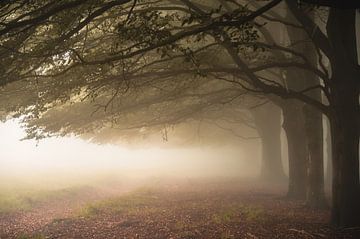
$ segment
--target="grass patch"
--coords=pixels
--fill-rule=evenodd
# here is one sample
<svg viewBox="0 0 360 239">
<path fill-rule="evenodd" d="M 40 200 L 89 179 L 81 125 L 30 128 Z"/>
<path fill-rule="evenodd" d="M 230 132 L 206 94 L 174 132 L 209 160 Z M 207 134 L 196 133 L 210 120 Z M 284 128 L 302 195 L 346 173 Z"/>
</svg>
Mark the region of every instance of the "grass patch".
<svg viewBox="0 0 360 239">
<path fill-rule="evenodd" d="M 218 213 L 214 214 L 212 218 L 215 223 L 219 224 L 223 224 L 228 223 L 232 221 L 236 215 L 236 211 L 234 209 L 230 208 L 231 209 L 226 209 Z"/>
<path fill-rule="evenodd" d="M 28 210 L 32 208 L 34 206 L 33 205 L 32 201 L 25 198 L 21 195 L 15 194 L 9 194 L 5 193 L 7 194 L 0 194 L 0 213 L 7 213 L 12 212 L 18 210 Z"/>
<path fill-rule="evenodd" d="M 105 212 L 122 213 L 136 213 L 140 208 L 142 212 L 155 212 L 155 208 L 147 207 L 154 202 L 157 198 L 154 191 L 150 188 L 141 188 L 125 195 L 120 197 L 109 199 L 104 200 L 94 203 L 89 204 L 84 207 L 78 212 L 78 216 L 83 217 L 92 217 Z"/>
<path fill-rule="evenodd" d="M 267 219 L 265 210 L 261 207 L 256 206 L 240 205 L 236 205 L 238 206 L 233 206 L 225 209 L 215 214 L 213 214 L 212 218 L 213 222 L 217 223 L 218 224 L 224 224 L 232 222 L 236 220 L 241 217 L 242 218 L 246 221 L 248 222 L 252 222 L 261 223 L 266 221 Z"/>
<path fill-rule="evenodd" d="M 265 210 L 261 207 L 253 206 L 241 206 L 240 211 L 241 209 L 241 213 L 246 221 L 251 222 L 261 223 L 266 221 L 267 219 Z"/>
<path fill-rule="evenodd" d="M 75 187 L 71 188 L 62 189 L 54 190 L 5 190 L 1 191 L 0 196 L 0 213 L 8 213 L 21 210 L 26 211 L 31 209 L 37 205 L 44 202 L 54 200 L 66 198 L 71 198 L 75 197 L 83 192 L 89 188 L 86 187 Z"/>
</svg>

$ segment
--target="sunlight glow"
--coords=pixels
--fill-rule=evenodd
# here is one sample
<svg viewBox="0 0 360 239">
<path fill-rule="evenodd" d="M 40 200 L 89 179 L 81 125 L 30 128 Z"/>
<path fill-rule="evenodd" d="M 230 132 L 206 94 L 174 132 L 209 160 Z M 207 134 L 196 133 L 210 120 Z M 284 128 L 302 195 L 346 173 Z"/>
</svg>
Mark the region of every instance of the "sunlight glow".
<svg viewBox="0 0 360 239">
<path fill-rule="evenodd" d="M 90 143 L 75 137 L 55 138 L 44 139 L 38 143 L 34 140 L 19 141 L 24 137 L 24 132 L 16 121 L 9 121 L 0 125 L 0 142 L 3 149 L 0 153 L 0 166 L 1 181 L 7 181 L 6 179 L 29 183 L 47 182 L 49 184 L 67 181 L 75 182 L 79 180 L 83 182 L 98 177 L 130 177 L 135 178 L 168 176 L 173 177 L 192 177 L 221 176 L 226 172 L 226 176 L 238 176 L 241 168 L 245 167 L 241 159 L 241 154 L 233 149 L 213 150 L 206 148 L 190 148 L 165 149 L 157 147 L 138 149 L 122 147 L 115 145 L 99 145 Z"/>
</svg>

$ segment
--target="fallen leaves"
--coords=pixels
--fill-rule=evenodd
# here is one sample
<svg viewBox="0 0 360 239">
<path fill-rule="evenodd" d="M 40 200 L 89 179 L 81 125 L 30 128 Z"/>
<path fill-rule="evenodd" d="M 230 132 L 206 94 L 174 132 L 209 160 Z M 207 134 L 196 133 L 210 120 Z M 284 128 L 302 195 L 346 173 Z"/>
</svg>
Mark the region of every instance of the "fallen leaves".
<svg viewBox="0 0 360 239">
<path fill-rule="evenodd" d="M 327 223 L 329 214 L 327 210 L 316 211 L 301 207 L 301 202 L 285 200 L 280 197 L 282 190 L 264 189 L 258 185 L 244 185 L 240 182 L 236 184 L 227 182 L 209 183 L 205 182 L 193 183 L 189 184 L 165 186 L 154 189 L 144 189 L 88 204 L 82 207 L 90 211 L 91 216 L 79 216 L 78 211 L 72 210 L 72 214 L 62 218 L 54 218 L 50 221 L 43 220 L 42 222 L 32 220 L 41 218 L 28 217 L 28 221 L 24 221 L 29 230 L 27 231 L 22 229 L 21 233 L 27 233 L 28 237 L 22 238 L 32 238 L 32 236 L 40 235 L 44 238 L 79 238 L 113 238 L 186 239 L 204 238 L 209 239 L 224 239 L 243 238 L 247 239 L 280 238 L 294 239 L 333 238 L 358 238 L 360 230 L 336 231 L 331 229 Z M 15 226 L 17 214 L 13 214 L 12 217 L 0 217 L 0 225 L 10 225 L 7 229 L 1 228 L 0 233 L 0 238 L 16 238 L 20 233 L 20 228 Z M 56 210 L 68 210 L 75 205 L 69 204 L 58 204 Z M 51 210 L 41 212 L 44 217 L 50 217 Z M 34 223 L 39 226 L 33 228 Z M 45 209 L 40 207 L 36 210 Z"/>
</svg>

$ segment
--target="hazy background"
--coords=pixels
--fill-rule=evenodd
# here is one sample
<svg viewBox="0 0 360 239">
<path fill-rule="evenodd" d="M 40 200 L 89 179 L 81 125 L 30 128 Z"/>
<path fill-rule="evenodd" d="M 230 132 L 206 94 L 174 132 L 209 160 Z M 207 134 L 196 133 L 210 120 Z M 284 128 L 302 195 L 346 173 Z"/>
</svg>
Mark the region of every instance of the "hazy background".
<svg viewBox="0 0 360 239">
<path fill-rule="evenodd" d="M 8 121 L 0 124 L 0 143 L 2 147 L 0 154 L 0 189 L 7 189 L 36 187 L 40 189 L 56 189 L 74 186 L 89 185 L 99 182 L 115 180 L 125 183 L 134 180 L 153 178 L 160 180 L 168 178 L 176 178 L 241 177 L 255 177 L 260 167 L 259 157 L 261 152 L 253 152 L 259 156 L 253 159 L 248 158 L 241 147 L 222 146 L 214 148 L 202 146 L 189 148 L 185 147 L 177 148 L 163 148 L 156 145 L 144 147 L 139 146 L 135 148 L 115 145 L 99 145 L 90 143 L 74 137 L 54 138 L 45 139 L 38 142 L 31 140 L 19 141 L 26 135 L 16 121 Z"/>
</svg>

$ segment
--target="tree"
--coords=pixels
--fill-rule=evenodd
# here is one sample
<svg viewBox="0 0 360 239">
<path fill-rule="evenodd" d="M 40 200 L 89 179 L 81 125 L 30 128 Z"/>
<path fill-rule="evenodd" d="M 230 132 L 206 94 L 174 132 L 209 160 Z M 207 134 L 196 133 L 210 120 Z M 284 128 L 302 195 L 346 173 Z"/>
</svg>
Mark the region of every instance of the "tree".
<svg viewBox="0 0 360 239">
<path fill-rule="evenodd" d="M 252 112 L 257 130 L 260 136 L 262 144 L 262 155 L 261 176 L 264 180 L 269 181 L 282 182 L 286 178 L 283 169 L 281 158 L 281 120 L 281 113 L 280 109 L 273 104 L 268 103 L 263 106 L 254 108 L 251 112 Z"/>
<path fill-rule="evenodd" d="M 314 35 L 312 31 L 316 26 L 308 17 L 304 16 L 294 4 L 288 1 L 291 10 L 304 27 L 315 43 L 329 59 L 332 73 L 331 77 L 325 84 L 329 89 L 328 95 L 329 103 L 328 110 L 324 111 L 330 120 L 332 139 L 333 181 L 333 196 L 332 221 L 335 225 L 346 226 L 357 225 L 360 221 L 358 203 L 360 190 L 359 187 L 359 151 L 358 147 L 359 143 L 359 89 L 360 83 L 358 79 L 360 75 L 360 71 L 357 59 L 356 37 L 355 26 L 355 9 L 344 10 L 332 8 L 331 7 L 327 23 L 327 36 L 322 33 L 319 29 L 316 29 Z"/>
<path fill-rule="evenodd" d="M 306 144 L 305 123 L 304 125 L 305 118 L 303 111 L 304 103 L 296 100 L 283 100 L 273 96 L 267 97 L 282 109 L 283 123 L 283 128 L 287 138 L 289 169 L 289 180 L 287 196 L 288 198 L 305 200 L 306 196 L 307 186 L 310 182 L 307 180 L 308 164 L 308 149 Z M 289 45 L 289 52 L 291 49 L 291 55 L 296 62 L 296 57 L 301 56 L 305 59 L 301 47 L 297 49 L 291 44 L 285 43 L 291 38 L 295 43 L 300 39 L 293 40 L 293 37 L 299 35 L 300 29 L 293 17 L 288 12 L 284 13 L 278 10 L 272 10 L 267 13 L 269 14 L 263 18 L 271 21 L 266 26 L 259 29 L 265 41 L 276 50 L 274 53 L 275 57 L 280 60 L 285 60 L 289 58 L 288 52 L 281 50 L 280 46 Z M 277 70 L 276 77 L 281 78 L 287 87 L 291 89 L 301 90 L 305 88 L 304 74 L 301 69 L 291 68 Z M 286 13 L 285 21 L 281 20 Z M 302 33 L 300 40 L 305 38 Z M 258 8 L 259 4 L 252 4 Z M 299 47 L 299 44 L 294 45 Z M 281 23 L 279 27 L 279 20 Z"/>
<path fill-rule="evenodd" d="M 240 57 L 236 54 L 228 39 L 225 38 L 224 45 L 229 54 L 240 69 L 245 72 L 248 78 L 256 88 L 260 88 L 267 92 L 275 94 L 285 98 L 296 98 L 317 108 L 330 117 L 332 127 L 333 143 L 334 171 L 334 185 L 336 181 L 336 184 L 333 188 L 334 204 L 332 210 L 332 220 L 335 225 L 346 226 L 359 224 L 359 219 L 358 206 L 356 202 L 359 198 L 359 179 L 358 154 L 359 132 L 358 128 L 359 124 L 359 81 L 354 80 L 359 76 L 359 67 L 357 63 L 356 51 L 355 16 L 355 10 L 347 10 L 331 9 L 327 26 L 329 40 L 318 29 L 310 33 L 318 47 L 327 54 L 332 64 L 333 73 L 330 79 L 324 78 L 325 88 L 323 89 L 325 93 L 329 98 L 330 105 L 326 106 L 314 99 L 303 94 L 305 90 L 301 92 L 289 90 L 276 84 L 269 84 L 262 81 L 257 77 Z M 314 23 L 297 8 L 293 2 L 287 1 L 295 16 L 302 16 L 299 20 L 304 26 L 307 31 L 314 30 Z M 342 28 L 344 32 L 340 35 L 334 32 L 335 28 L 339 29 L 342 26 L 348 26 Z M 309 22 L 312 23 L 312 29 L 309 28 Z M 346 79 L 342 80 L 340 79 L 346 75 Z M 320 39 L 322 44 L 318 44 Z M 335 48 L 331 46 L 340 46 Z"/>
<path fill-rule="evenodd" d="M 299 127 L 305 134 L 300 132 L 297 136 L 297 147 L 301 147 L 301 140 L 305 148 L 303 149 L 306 155 L 302 160 L 303 165 L 299 167 L 301 172 L 299 180 L 305 181 L 304 178 L 307 178 L 306 191 L 306 204 L 312 207 L 319 208 L 326 206 L 325 200 L 324 181 L 323 136 L 323 130 L 322 113 L 318 111 L 311 106 L 298 102 L 292 102 L 295 104 L 287 107 L 298 107 L 299 110 L 288 115 L 291 119 L 291 121 L 298 122 L 298 125 L 293 127 Z M 314 47 L 314 45 L 308 37 L 305 31 L 294 26 L 298 23 L 291 14 L 287 11 L 287 18 L 293 25 L 287 25 L 287 31 L 289 36 L 290 44 L 295 52 L 301 52 L 310 64 L 314 67 L 318 65 L 322 65 L 321 59 L 318 55 L 319 50 Z M 301 70 L 287 69 L 287 83 L 291 88 L 300 90 L 304 88 L 310 87 L 321 84 L 318 77 L 310 72 L 305 70 Z M 320 89 L 314 89 L 306 94 L 322 103 L 322 93 Z M 315 20 L 314 9 L 309 8 L 307 15 L 312 19 Z M 304 186 L 304 183 L 298 183 Z M 303 191 L 306 188 L 301 187 Z M 291 130 L 291 128 L 286 130 Z"/>
<path fill-rule="evenodd" d="M 53 91 L 49 91 L 49 94 L 53 95 L 52 96 L 52 98 L 50 98 L 50 101 L 56 99 L 56 97 L 60 98 L 62 96 L 56 95 L 59 93 L 55 92 L 58 90 L 51 90 Z M 41 107 L 36 109 L 40 110 L 38 111 L 46 110 L 46 108 Z M 189 57 L 189 54 L 192 54 L 191 50 L 190 52 L 186 53 L 185 51 L 185 56 Z M 46 102 L 43 102 L 42 106 L 46 105 Z M 62 86 L 59 86 L 59 88 L 57 87 L 54 88 L 57 89 L 58 89 Z M 146 17 L 147 16 L 139 15 L 142 17 Z M 55 97 L 53 97 L 54 93 L 56 93 Z M 36 116 L 39 114 L 41 113 L 37 113 Z M 280 166 L 281 168 L 281 164 L 279 164 Z M 280 147 L 280 145 L 277 146 Z M 280 149 L 281 148 L 277 149 L 280 150 Z M 276 159 L 279 160 L 281 159 Z M 179 73 L 181 73 L 180 71 Z M 67 99 L 66 97 L 65 99 Z M 216 70 L 215 71 L 216 73 Z"/>
<path fill-rule="evenodd" d="M 327 24 L 327 35 L 312 21 L 294 1 L 286 1 L 291 11 L 313 41 L 316 47 L 321 50 L 320 56 L 324 55 L 329 59 L 332 73 L 329 77 L 321 67 L 315 67 L 300 55 L 287 48 L 274 46 L 279 50 L 296 57 L 296 61 L 275 61 L 267 54 L 259 51 L 258 46 L 268 49 L 275 48 L 266 44 L 255 44 L 259 36 L 250 22 L 279 4 L 282 0 L 274 0 L 266 3 L 255 11 L 251 11 L 237 2 L 231 1 L 238 8 L 229 14 L 220 8 L 211 10 L 207 7 L 185 0 L 175 4 L 142 3 L 138 5 L 125 5 L 122 12 L 112 17 L 113 9 L 107 11 L 103 18 L 93 18 L 88 21 L 80 19 L 80 24 L 61 31 L 70 33 L 68 41 L 62 42 L 51 57 L 40 57 L 42 64 L 26 76 L 40 80 L 45 79 L 67 99 L 72 93 L 90 89 L 115 88 L 115 93 L 122 89 L 151 83 L 143 78 L 151 72 L 161 79 L 167 73 L 165 69 L 156 68 L 157 64 L 171 61 L 184 56 L 190 61 L 190 71 L 207 75 L 211 74 L 224 81 L 230 82 L 249 91 L 261 92 L 288 99 L 296 99 L 314 107 L 329 117 L 332 131 L 333 158 L 334 172 L 332 217 L 334 225 L 343 226 L 359 225 L 359 207 L 357 202 L 360 197 L 358 160 L 359 126 L 359 67 L 357 63 L 355 25 L 355 10 L 331 8 Z M 263 72 L 275 68 L 294 68 L 306 70 L 318 76 L 322 83 L 301 89 L 291 89 L 279 79 L 269 79 Z M 222 52 L 226 52 L 232 61 L 222 63 L 221 67 L 198 60 L 193 52 L 216 45 L 222 47 Z M 325 104 L 308 94 L 315 89 L 321 89 L 330 104 Z M 48 97 L 50 91 L 41 92 L 42 110 L 46 110 L 48 101 L 57 97 Z M 141 74 L 144 81 L 127 81 L 126 79 L 141 79 Z M 133 32 L 135 27 L 140 27 L 141 32 Z M 40 27 L 35 23 L 37 31 L 45 29 Z M 17 28 L 8 27 L 8 33 Z M 62 39 L 62 33 L 54 39 Z M 148 9 L 156 9 L 151 14 Z M 38 45 L 40 53 L 44 49 Z M 88 44 L 82 44 L 85 38 Z M 184 73 L 180 69 L 177 74 Z M 342 34 L 337 34 L 340 28 Z M 59 44 L 47 44 L 50 46 Z"/>
</svg>

